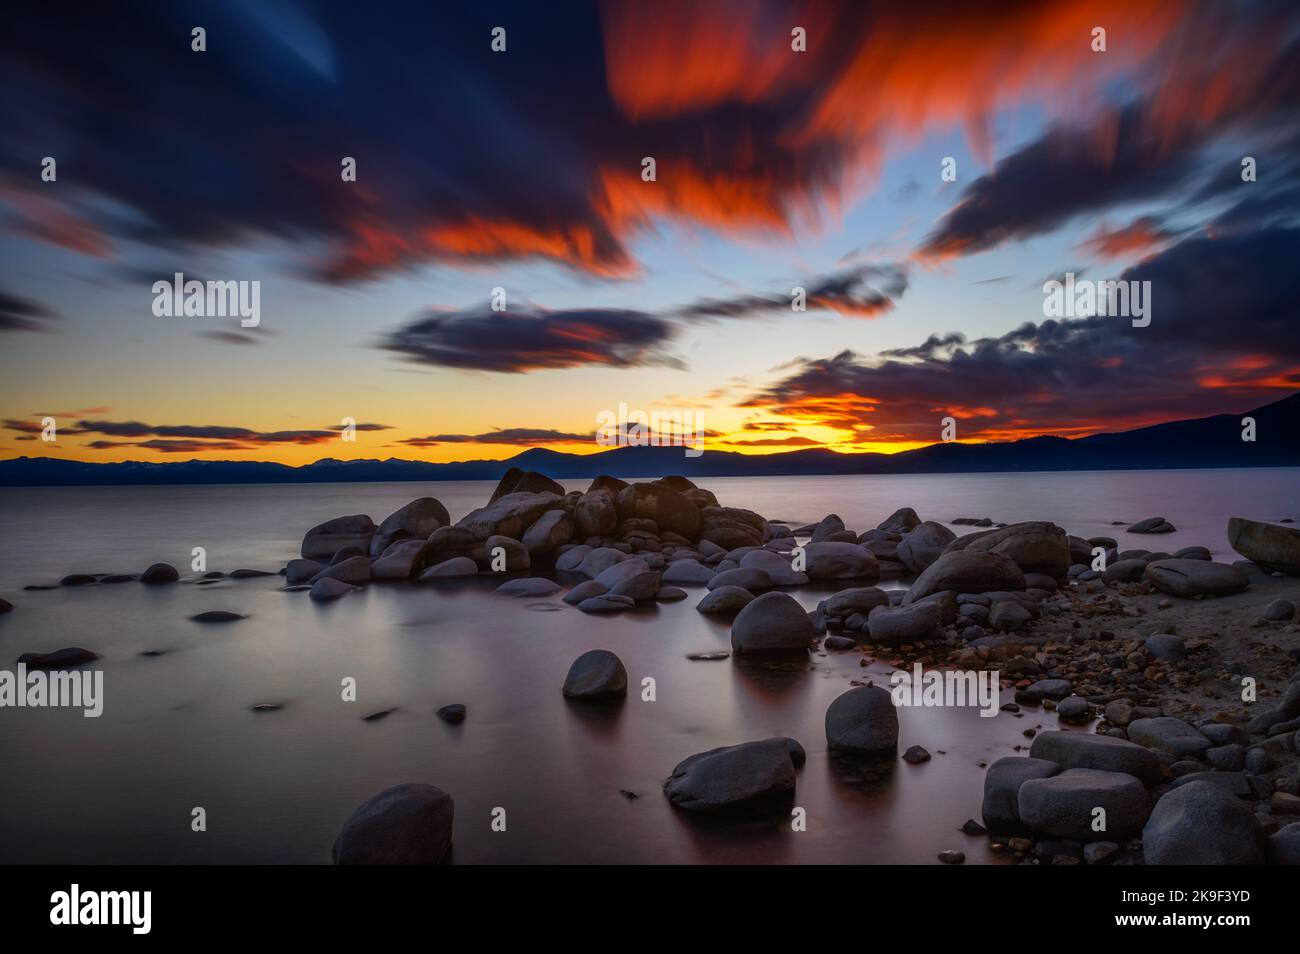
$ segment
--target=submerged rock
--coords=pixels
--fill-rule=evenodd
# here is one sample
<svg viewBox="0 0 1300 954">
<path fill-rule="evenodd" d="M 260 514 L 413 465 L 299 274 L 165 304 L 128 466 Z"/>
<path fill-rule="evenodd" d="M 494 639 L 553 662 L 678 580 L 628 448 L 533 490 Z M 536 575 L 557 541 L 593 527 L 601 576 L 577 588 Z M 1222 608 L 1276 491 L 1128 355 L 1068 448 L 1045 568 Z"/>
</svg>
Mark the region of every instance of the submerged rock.
<svg viewBox="0 0 1300 954">
<path fill-rule="evenodd" d="M 561 588 L 560 584 L 545 578 L 533 577 L 510 580 L 495 588 L 496 593 L 518 597 L 540 597 L 547 596 L 559 591 Z"/>
<path fill-rule="evenodd" d="M 444 858 L 451 844 L 455 804 L 451 797 L 436 787 L 425 784 L 403 784 L 386 789 L 363 803 L 346 821 L 333 846 L 332 857 L 335 864 L 400 865 L 436 864 Z"/>
<path fill-rule="evenodd" d="M 228 611 L 208 611 L 189 617 L 191 621 L 202 623 L 222 623 L 238 621 L 248 617 L 244 615 Z"/>
<path fill-rule="evenodd" d="M 436 564 L 422 571 L 419 576 L 421 581 L 437 579 L 457 578 L 477 576 L 479 572 L 478 564 L 471 558 L 464 556 L 449 559 Z"/>
<path fill-rule="evenodd" d="M 309 599 L 320 602 L 334 601 L 354 591 L 355 587 L 338 579 L 327 577 L 318 580 L 310 586 Z"/>
<path fill-rule="evenodd" d="M 460 724 L 465 720 L 467 713 L 466 705 L 461 704 L 451 704 L 440 707 L 435 714 L 444 721 L 450 724 Z"/>
<path fill-rule="evenodd" d="M 804 750 L 795 740 L 787 738 L 770 738 L 764 740 L 717 748 L 691 756 L 678 764 L 664 784 L 664 792 L 672 804 L 679 809 L 699 813 L 783 811 L 792 803 L 796 784 L 796 770 L 805 760 Z"/>
<path fill-rule="evenodd" d="M 814 627 L 808 615 L 794 598 L 783 592 L 773 591 L 757 597 L 742 608 L 731 627 L 731 640 L 733 651 L 740 653 L 791 653 L 806 652 L 815 636 Z"/>
<path fill-rule="evenodd" d="M 171 583 L 179 580 L 179 573 L 172 565 L 164 563 L 156 563 L 147 568 L 140 576 L 140 582 L 152 585 Z"/>
<path fill-rule="evenodd" d="M 24 653 L 18 657 L 17 663 L 24 665 L 29 669 L 51 670 L 72 668 L 100 658 L 99 654 L 80 647 L 68 647 L 45 653 Z"/>
<path fill-rule="evenodd" d="M 1175 532 L 1176 528 L 1163 517 L 1150 517 L 1133 524 L 1127 528 L 1128 533 L 1141 534 L 1159 534 Z"/>
<path fill-rule="evenodd" d="M 837 697 L 828 708 L 825 717 L 825 728 L 828 745 L 833 749 L 857 755 L 878 755 L 894 752 L 897 747 L 899 729 L 897 711 L 889 692 L 878 686 L 862 686 L 851 689 Z"/>
<path fill-rule="evenodd" d="M 594 702 L 617 702 L 625 698 L 627 691 L 627 672 L 621 660 L 613 653 L 606 650 L 591 650 L 576 659 L 569 669 L 562 688 L 563 694 L 570 699 Z"/>
</svg>

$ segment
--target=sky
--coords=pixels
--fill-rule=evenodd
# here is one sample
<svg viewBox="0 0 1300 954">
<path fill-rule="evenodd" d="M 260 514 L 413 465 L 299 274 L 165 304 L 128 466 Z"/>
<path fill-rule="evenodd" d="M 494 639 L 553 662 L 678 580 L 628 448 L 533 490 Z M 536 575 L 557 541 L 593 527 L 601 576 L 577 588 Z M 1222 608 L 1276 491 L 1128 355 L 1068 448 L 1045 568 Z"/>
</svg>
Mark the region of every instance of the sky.
<svg viewBox="0 0 1300 954">
<path fill-rule="evenodd" d="M 711 449 L 769 453 L 807 448 L 893 452 L 938 441 L 949 416 L 961 441 L 1009 440 L 1042 433 L 1072 437 L 1261 406 L 1300 389 L 1300 12 L 1294 4 L 1149 2 L 864 3 L 761 0 L 432 4 L 263 0 L 55 5 L 18 0 L 0 37 L 0 458 L 49 456 L 90 461 L 271 460 L 297 465 L 323 458 L 501 459 L 533 446 L 589 454 L 602 411 L 690 412 Z M 1091 313 L 1049 318 L 1043 284 L 1068 272 L 1081 281 L 1150 282 L 1150 323 Z M 187 280 L 259 282 L 259 324 L 219 315 L 157 316 L 154 284 L 181 272 Z"/>
</svg>

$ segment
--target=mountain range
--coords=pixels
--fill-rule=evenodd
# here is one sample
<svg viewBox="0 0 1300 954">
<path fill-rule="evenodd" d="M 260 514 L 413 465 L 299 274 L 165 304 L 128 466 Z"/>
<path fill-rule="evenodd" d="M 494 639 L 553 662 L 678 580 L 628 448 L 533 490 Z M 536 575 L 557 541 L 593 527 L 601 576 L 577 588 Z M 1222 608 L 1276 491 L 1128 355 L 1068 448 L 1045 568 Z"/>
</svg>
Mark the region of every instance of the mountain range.
<svg viewBox="0 0 1300 954">
<path fill-rule="evenodd" d="M 538 471 L 556 479 L 588 479 L 601 474 L 629 478 L 678 474 L 689 477 L 1011 472 L 1080 470 L 1288 467 L 1300 466 L 1300 397 L 1298 393 L 1252 411 L 1174 422 L 1074 439 L 1046 436 L 996 443 L 938 443 L 898 453 L 840 453 L 821 448 L 753 456 L 727 451 L 706 451 L 698 457 L 686 457 L 681 447 L 623 447 L 583 456 L 534 447 L 507 459 L 436 463 L 391 458 L 343 461 L 329 458 L 297 467 L 272 462 L 214 461 L 93 463 L 47 457 L 21 457 L 0 462 L 0 486 L 48 486 L 220 484 L 498 480 L 508 467 Z M 1243 440 L 1244 417 L 1255 421 L 1255 441 Z"/>
</svg>

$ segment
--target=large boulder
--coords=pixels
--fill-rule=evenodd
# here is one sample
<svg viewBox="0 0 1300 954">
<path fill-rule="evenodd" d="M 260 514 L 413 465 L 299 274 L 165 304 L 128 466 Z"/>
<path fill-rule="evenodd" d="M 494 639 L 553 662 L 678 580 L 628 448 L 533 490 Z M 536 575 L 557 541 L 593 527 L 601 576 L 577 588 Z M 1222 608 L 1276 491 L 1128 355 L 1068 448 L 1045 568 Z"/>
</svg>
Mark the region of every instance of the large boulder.
<svg viewBox="0 0 1300 954">
<path fill-rule="evenodd" d="M 927 521 L 920 524 L 903 538 L 896 546 L 897 558 L 914 573 L 921 573 L 939 558 L 956 538 L 955 534 L 942 524 L 931 521 Z"/>
<path fill-rule="evenodd" d="M 645 602 L 653 600 L 659 588 L 661 576 L 660 572 L 651 569 L 643 559 L 633 558 L 622 561 L 611 566 L 597 576 L 595 582 L 606 587 L 606 592 L 612 595 L 628 597 L 635 602 Z"/>
<path fill-rule="evenodd" d="M 948 547 L 948 553 L 965 551 L 998 553 L 1011 559 L 1023 573 L 1039 573 L 1054 578 L 1059 585 L 1066 583 L 1070 561 L 1070 551 L 1065 530 L 1049 522 L 1029 521 L 958 537 Z"/>
<path fill-rule="evenodd" d="M 767 572 L 756 568 L 742 566 L 716 573 L 707 584 L 708 589 L 712 590 L 724 586 L 732 586 L 744 588 L 752 593 L 756 593 L 768 590 L 773 587 L 773 581 Z"/>
<path fill-rule="evenodd" d="M 346 821 L 333 846 L 332 857 L 335 864 L 398 865 L 436 864 L 444 858 L 451 843 L 454 817 L 454 803 L 451 797 L 436 787 L 425 784 L 403 784 L 388 788 L 364 802 Z"/>
<path fill-rule="evenodd" d="M 574 522 L 568 513 L 562 510 L 552 510 L 544 513 L 524 532 L 521 542 L 531 556 L 536 557 L 547 555 L 555 551 L 558 547 L 570 542 L 573 536 Z"/>
<path fill-rule="evenodd" d="M 1107 736 L 1075 731 L 1043 731 L 1035 737 L 1030 750 L 1030 757 L 1051 761 L 1067 769 L 1089 768 L 1132 775 L 1149 788 L 1158 784 L 1161 776 L 1160 759 L 1154 752 L 1135 743 Z"/>
<path fill-rule="evenodd" d="M 481 552 L 476 550 L 475 555 L 482 570 L 496 572 L 511 572 L 531 569 L 531 557 L 529 551 L 518 539 L 506 535 L 494 534 L 486 539 Z"/>
<path fill-rule="evenodd" d="M 1158 800 L 1142 832 L 1144 859 L 1148 865 L 1242 865 L 1262 863 L 1265 857 L 1265 838 L 1254 813 L 1249 806 L 1217 785 L 1197 780 L 1171 790 Z"/>
<path fill-rule="evenodd" d="M 878 530 L 892 533 L 905 534 L 910 532 L 922 523 L 914 508 L 904 507 L 897 510 L 877 526 Z"/>
<path fill-rule="evenodd" d="M 700 602 L 697 606 L 698 611 L 705 614 L 732 615 L 739 612 L 755 598 L 753 594 L 747 590 L 738 586 L 724 586 L 712 590 Z"/>
<path fill-rule="evenodd" d="M 754 512 L 739 508 L 707 506 L 699 510 L 701 521 L 699 539 L 713 543 L 728 551 L 748 546 L 759 547 L 770 538 L 770 529 L 763 518 Z"/>
<path fill-rule="evenodd" d="M 523 471 L 511 466 L 502 478 L 489 500 L 490 504 L 509 494 L 516 493 L 551 493 L 562 497 L 566 494 L 564 488 L 551 478 L 534 471 Z"/>
<path fill-rule="evenodd" d="M 948 550 L 918 576 L 905 598 L 905 602 L 914 602 L 937 592 L 978 593 L 1001 591 L 1023 591 L 1025 587 L 1024 573 L 1016 563 L 1005 555 L 985 550 Z"/>
<path fill-rule="evenodd" d="M 579 540 L 594 537 L 607 537 L 613 534 L 619 522 L 614 493 L 604 488 L 595 488 L 580 496 L 574 508 L 573 518 Z"/>
<path fill-rule="evenodd" d="M 1162 751 L 1181 759 L 1202 757 L 1213 744 L 1199 730 L 1182 720 L 1172 717 L 1154 717 L 1134 720 L 1126 727 L 1129 740 L 1145 747 Z"/>
<path fill-rule="evenodd" d="M 807 544 L 804 548 L 806 559 L 805 573 L 812 580 L 858 579 L 875 579 L 879 577 L 879 565 L 875 556 L 866 548 L 858 544 L 840 541 L 828 541 Z"/>
<path fill-rule="evenodd" d="M 714 749 L 691 756 L 678 764 L 664 784 L 664 792 L 674 806 L 687 811 L 707 813 L 727 812 L 786 811 L 793 799 L 796 782 L 795 769 L 805 761 L 805 752 L 794 739 L 778 737 Z"/>
<path fill-rule="evenodd" d="M 888 593 L 876 587 L 853 587 L 839 591 L 818 603 L 818 610 L 828 619 L 842 621 L 855 614 L 861 614 L 865 616 L 878 607 L 890 605 Z"/>
<path fill-rule="evenodd" d="M 1143 574 L 1149 582 L 1164 593 L 1187 598 L 1210 595 L 1215 596 L 1227 595 L 1243 591 L 1249 586 L 1249 578 L 1242 568 L 1226 564 L 1192 559 L 1169 559 L 1148 563 Z"/>
<path fill-rule="evenodd" d="M 899 645 L 932 638 L 938 634 L 942 619 L 942 608 L 935 602 L 920 602 L 898 607 L 878 606 L 870 611 L 867 622 L 869 635 L 872 642 L 887 645 Z"/>
<path fill-rule="evenodd" d="M 674 532 L 690 540 L 695 540 L 699 535 L 701 523 L 700 510 L 676 491 L 662 484 L 646 483 L 634 483 L 620 491 L 616 499 L 617 512 L 620 519 L 639 518 L 653 520 L 661 530 Z"/>
<path fill-rule="evenodd" d="M 1300 530 L 1271 524 L 1234 517 L 1228 521 L 1228 540 L 1231 547 L 1244 557 L 1264 569 L 1283 573 L 1290 576 L 1300 576 Z"/>
<path fill-rule="evenodd" d="M 446 507 L 434 497 L 422 497 L 412 501 L 391 514 L 380 523 L 370 542 L 369 553 L 373 558 L 383 555 L 390 545 L 399 540 L 418 538 L 422 541 L 427 539 L 436 529 L 450 525 L 451 521 Z"/>
<path fill-rule="evenodd" d="M 414 567 L 428 546 L 427 540 L 421 539 L 401 539 L 388 546 L 379 558 L 374 560 L 371 565 L 371 575 L 376 580 L 401 580 L 411 578 L 415 573 Z"/>
<path fill-rule="evenodd" d="M 428 546 L 414 562 L 413 571 L 417 573 L 424 569 L 447 561 L 456 557 L 470 557 L 482 542 L 470 530 L 457 526 L 436 528 L 428 538 Z"/>
<path fill-rule="evenodd" d="M 562 687 L 563 694 L 567 698 L 591 702 L 616 702 L 625 698 L 627 691 L 627 672 L 622 662 L 614 653 L 604 650 L 591 650 L 578 657 L 570 667 Z"/>
<path fill-rule="evenodd" d="M 828 708 L 825 717 L 825 732 L 830 748 L 851 754 L 872 756 L 890 753 L 896 750 L 899 730 L 897 710 L 890 693 L 880 686 L 860 686 L 851 689 L 837 697 Z"/>
<path fill-rule="evenodd" d="M 354 585 L 363 585 L 369 583 L 372 577 L 370 561 L 367 556 L 354 556 L 327 567 L 320 571 L 310 582 L 314 584 L 319 580 L 330 578 Z"/>
<path fill-rule="evenodd" d="M 731 630 L 731 643 L 735 653 L 792 653 L 807 652 L 815 636 L 815 629 L 808 615 L 794 598 L 784 592 L 772 591 L 757 597 L 743 608 L 734 620 Z"/>
<path fill-rule="evenodd" d="M 1150 809 L 1148 796 L 1142 783 L 1130 774 L 1077 767 L 1047 778 L 1030 779 L 1023 783 L 1018 794 L 1020 818 L 1032 831 L 1075 840 L 1121 840 L 1137 834 L 1146 820 Z M 1105 810 L 1105 828 L 1099 832 L 1092 827 L 1098 817 L 1095 813 L 1098 808 Z"/>
<path fill-rule="evenodd" d="M 683 584 L 692 585 L 706 584 L 715 576 L 715 571 L 693 559 L 685 559 L 671 562 L 663 573 L 661 583 L 679 585 Z"/>
<path fill-rule="evenodd" d="M 843 533 L 846 529 L 844 522 L 837 514 L 829 514 L 820 521 L 814 529 L 811 538 L 811 542 L 819 542 L 832 539 L 838 534 Z"/>
<path fill-rule="evenodd" d="M 799 586 L 809 582 L 808 574 L 793 569 L 790 560 L 770 550 L 759 548 L 746 553 L 740 560 L 740 568 L 763 571 L 775 586 Z"/>
<path fill-rule="evenodd" d="M 1057 763 L 1040 758 L 1008 756 L 1000 759 L 990 765 L 985 776 L 982 815 L 986 829 L 997 834 L 1019 834 L 1027 830 L 1021 819 L 1019 807 L 1019 790 L 1027 780 L 1049 778 L 1060 773 L 1062 769 Z"/>
<path fill-rule="evenodd" d="M 553 493 L 538 493 L 522 492 L 505 494 L 485 507 L 473 511 L 457 522 L 456 527 L 466 530 L 478 541 L 486 541 L 489 536 L 499 535 L 518 540 L 531 525 L 546 511 L 565 508 L 564 496 Z"/>
<path fill-rule="evenodd" d="M 366 515 L 349 515 L 328 520 L 310 529 L 305 535 L 300 548 L 301 557 L 305 559 L 328 561 L 340 550 L 346 547 L 356 547 L 363 553 L 369 552 L 371 540 L 377 529 L 372 519 Z"/>
</svg>

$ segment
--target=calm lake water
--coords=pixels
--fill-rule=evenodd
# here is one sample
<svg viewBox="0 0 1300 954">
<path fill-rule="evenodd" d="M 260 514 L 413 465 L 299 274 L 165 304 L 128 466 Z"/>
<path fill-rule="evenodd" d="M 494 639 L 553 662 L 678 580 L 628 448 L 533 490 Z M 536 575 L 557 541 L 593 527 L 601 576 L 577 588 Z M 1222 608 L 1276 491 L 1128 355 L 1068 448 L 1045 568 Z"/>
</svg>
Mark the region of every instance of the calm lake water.
<svg viewBox="0 0 1300 954">
<path fill-rule="evenodd" d="M 516 600 L 491 594 L 499 578 L 440 585 L 380 584 L 325 606 L 283 591 L 281 577 L 155 587 L 128 584 L 23 591 L 73 572 L 138 572 L 158 560 L 188 571 L 192 547 L 206 547 L 208 569 L 277 569 L 295 555 L 305 529 L 332 516 L 365 512 L 378 520 L 418 495 L 438 496 L 456 519 L 487 501 L 493 483 L 0 489 L 0 592 L 16 609 L 0 619 L 0 665 L 8 669 L 20 653 L 78 645 L 100 652 L 106 701 L 102 718 L 56 709 L 0 709 L 0 862 L 326 863 L 340 825 L 360 802 L 387 786 L 412 781 L 435 783 L 456 799 L 455 863 L 580 862 L 933 863 L 936 852 L 959 847 L 972 862 L 992 860 L 982 840 L 955 830 L 980 810 L 984 762 L 1012 753 L 1026 727 L 1056 724 L 1046 712 L 981 720 L 976 709 L 900 709 L 900 748 L 920 743 L 935 754 L 924 766 L 901 763 L 871 780 L 847 771 L 827 754 L 823 726 L 825 708 L 856 679 L 888 684 L 889 665 L 860 666 L 858 653 L 814 655 L 799 663 L 690 662 L 686 653 L 729 648 L 729 626 L 695 611 L 702 587 L 685 600 L 613 617 L 589 617 L 553 598 Z M 837 511 L 854 530 L 872 527 L 899 506 L 914 506 L 924 519 L 1052 520 L 1079 535 L 1113 534 L 1124 546 L 1169 549 L 1200 543 L 1227 561 L 1226 520 L 1235 515 L 1270 521 L 1299 516 L 1300 470 L 702 479 L 721 501 L 799 525 Z M 809 751 L 794 803 L 807 811 L 807 832 L 792 832 L 788 821 L 736 827 L 700 822 L 670 808 L 660 783 L 682 758 L 705 749 L 774 735 L 792 735 Z M 572 660 L 593 647 L 613 650 L 625 661 L 633 687 L 654 676 L 658 701 L 638 698 L 600 717 L 565 703 L 559 688 Z M 1157 538 L 1130 536 L 1111 524 L 1155 515 L 1170 518 L 1179 532 Z M 234 610 L 250 617 L 229 626 L 203 626 L 187 618 L 205 610 Z M 432 712 L 453 701 L 469 707 L 462 726 L 446 726 Z M 833 587 L 792 591 L 810 609 Z M 357 679 L 359 701 L 341 702 L 340 680 Z M 206 808 L 207 832 L 189 829 L 194 806 Z M 506 808 L 506 832 L 490 828 L 495 808 Z M 362 716 L 394 706 L 398 711 L 371 723 Z M 259 703 L 282 703 L 280 711 L 253 713 Z"/>
</svg>

